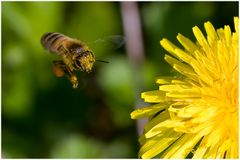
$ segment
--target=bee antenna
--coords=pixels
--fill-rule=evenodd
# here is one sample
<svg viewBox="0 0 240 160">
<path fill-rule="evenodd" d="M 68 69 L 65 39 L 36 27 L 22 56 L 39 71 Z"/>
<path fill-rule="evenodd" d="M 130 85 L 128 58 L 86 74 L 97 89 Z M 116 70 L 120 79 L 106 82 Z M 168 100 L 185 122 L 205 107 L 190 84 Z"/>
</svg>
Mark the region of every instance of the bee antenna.
<svg viewBox="0 0 240 160">
<path fill-rule="evenodd" d="M 108 61 L 100 60 L 96 60 L 96 61 L 106 63 L 110 63 Z"/>
</svg>

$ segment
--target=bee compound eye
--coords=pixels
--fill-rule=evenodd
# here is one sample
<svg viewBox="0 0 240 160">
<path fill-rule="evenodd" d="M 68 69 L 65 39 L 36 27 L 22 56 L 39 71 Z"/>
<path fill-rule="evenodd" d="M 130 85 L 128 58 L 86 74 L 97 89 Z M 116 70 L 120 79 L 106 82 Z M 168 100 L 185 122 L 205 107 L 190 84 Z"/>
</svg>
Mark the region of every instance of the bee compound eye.
<svg viewBox="0 0 240 160">
<path fill-rule="evenodd" d="M 80 60 L 77 60 L 76 62 L 77 66 L 81 66 L 81 64 Z"/>
</svg>

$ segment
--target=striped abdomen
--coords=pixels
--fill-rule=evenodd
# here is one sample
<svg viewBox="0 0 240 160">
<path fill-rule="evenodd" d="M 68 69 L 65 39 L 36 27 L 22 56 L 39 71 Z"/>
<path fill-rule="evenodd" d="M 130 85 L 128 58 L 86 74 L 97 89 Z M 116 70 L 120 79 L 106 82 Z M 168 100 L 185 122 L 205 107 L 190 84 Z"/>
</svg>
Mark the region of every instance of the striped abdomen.
<svg viewBox="0 0 240 160">
<path fill-rule="evenodd" d="M 51 32 L 44 34 L 41 38 L 41 43 L 45 49 L 49 50 L 49 51 L 54 53 L 61 54 L 65 51 L 62 50 L 64 49 L 63 44 L 64 41 L 69 40 L 69 37 L 66 36 L 62 34 L 55 32 Z"/>
</svg>

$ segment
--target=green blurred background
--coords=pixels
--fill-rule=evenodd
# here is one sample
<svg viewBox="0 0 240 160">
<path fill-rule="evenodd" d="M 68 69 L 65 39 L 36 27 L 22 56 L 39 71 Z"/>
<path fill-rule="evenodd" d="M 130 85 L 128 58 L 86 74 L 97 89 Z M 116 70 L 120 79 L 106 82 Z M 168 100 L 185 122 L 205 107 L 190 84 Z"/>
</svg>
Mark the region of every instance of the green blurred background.
<svg viewBox="0 0 240 160">
<path fill-rule="evenodd" d="M 145 53 L 144 65 L 139 68 L 141 74 L 137 77 L 132 74 L 132 68 L 126 52 L 125 46 L 115 49 L 110 49 L 106 46 L 95 50 L 95 54 L 98 59 L 107 60 L 110 64 L 96 63 L 92 74 L 77 73 L 80 78 L 80 87 L 75 91 L 66 77 L 62 78 L 55 77 L 52 72 L 52 60 L 59 58 L 55 55 L 47 53 L 40 44 L 40 38 L 44 32 L 56 31 L 90 43 L 102 37 L 113 35 L 124 35 L 120 2 L 2 2 L 2 134 L 2 157 L 9 158 L 137 158 L 138 146 L 136 126 L 136 121 L 130 119 L 130 114 L 136 102 L 136 90 L 135 86 L 136 78 L 141 79 L 139 91 L 153 90 L 158 88 L 154 81 L 157 76 L 171 75 L 176 74 L 163 59 L 165 51 L 159 46 L 159 40 L 165 37 L 177 44 L 176 36 L 179 32 L 195 41 L 191 28 L 196 25 L 203 29 L 203 23 L 210 20 L 216 28 L 229 24 L 233 29 L 233 16 L 238 16 L 238 2 L 141 2 L 137 3 L 141 20 Z"/>
</svg>

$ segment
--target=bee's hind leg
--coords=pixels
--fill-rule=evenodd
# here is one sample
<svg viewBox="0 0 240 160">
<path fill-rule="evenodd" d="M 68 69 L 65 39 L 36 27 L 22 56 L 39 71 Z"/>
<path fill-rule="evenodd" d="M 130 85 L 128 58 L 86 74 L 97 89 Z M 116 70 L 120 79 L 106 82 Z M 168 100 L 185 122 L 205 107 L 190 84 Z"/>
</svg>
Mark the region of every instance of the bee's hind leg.
<svg viewBox="0 0 240 160">
<path fill-rule="evenodd" d="M 61 60 L 54 60 L 52 61 L 54 65 L 58 65 L 65 66 L 65 63 Z"/>
<path fill-rule="evenodd" d="M 72 70 L 66 65 L 65 64 L 62 60 L 55 60 L 54 62 L 53 60 L 54 66 L 54 74 L 58 77 L 62 77 L 66 74 L 67 74 L 69 79 L 73 86 L 73 88 L 77 88 L 78 86 L 78 80 L 76 76 Z"/>
<path fill-rule="evenodd" d="M 53 68 L 53 72 L 55 76 L 59 77 L 63 77 L 65 75 L 66 71 L 66 66 L 63 61 L 60 60 L 56 61 L 57 60 L 53 61 L 54 67 Z"/>
</svg>

